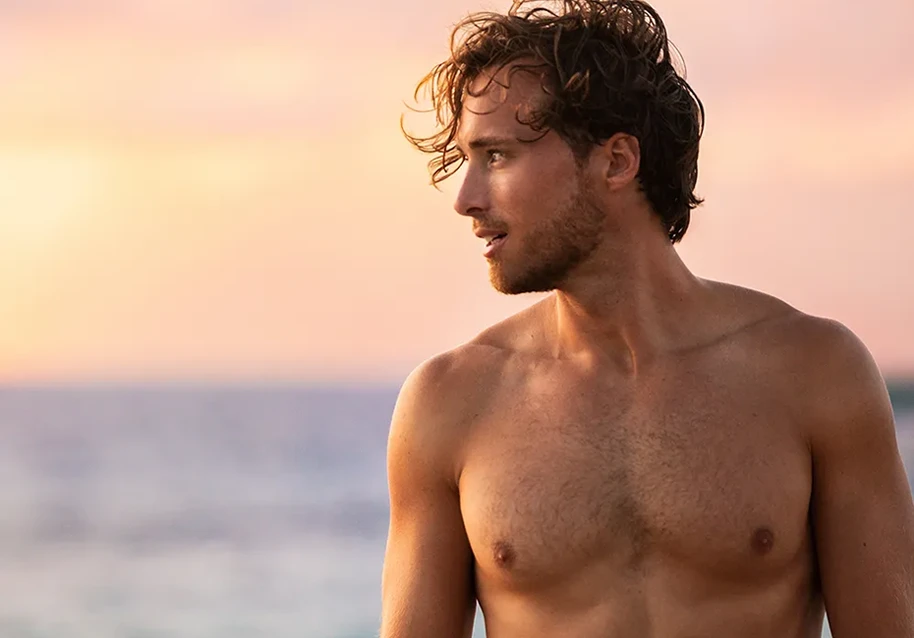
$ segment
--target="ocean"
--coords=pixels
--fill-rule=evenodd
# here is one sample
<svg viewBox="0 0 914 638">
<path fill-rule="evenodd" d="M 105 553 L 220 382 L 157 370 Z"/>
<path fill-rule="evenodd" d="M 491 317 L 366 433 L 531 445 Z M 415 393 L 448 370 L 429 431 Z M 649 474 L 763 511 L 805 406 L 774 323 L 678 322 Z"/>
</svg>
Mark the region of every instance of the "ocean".
<svg viewBox="0 0 914 638">
<path fill-rule="evenodd" d="M 356 390 L 343 388 L 158 386 L 140 387 L 2 388 L 0 398 L 0 638 L 370 638 L 377 635 L 380 609 L 379 587 L 388 516 L 385 465 L 386 435 L 397 389 Z M 914 392 L 895 392 L 899 437 L 908 469 L 914 470 Z"/>
</svg>

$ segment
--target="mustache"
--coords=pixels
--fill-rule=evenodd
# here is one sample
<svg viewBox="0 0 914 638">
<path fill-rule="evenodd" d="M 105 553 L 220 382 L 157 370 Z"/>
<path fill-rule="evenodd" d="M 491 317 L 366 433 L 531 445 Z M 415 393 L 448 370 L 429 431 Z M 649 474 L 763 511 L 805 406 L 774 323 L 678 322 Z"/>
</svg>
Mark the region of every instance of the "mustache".
<svg viewBox="0 0 914 638">
<path fill-rule="evenodd" d="M 475 218 L 473 225 L 473 233 L 480 229 L 488 229 L 497 232 L 507 232 L 507 229 L 504 224 L 494 220 Z"/>
</svg>

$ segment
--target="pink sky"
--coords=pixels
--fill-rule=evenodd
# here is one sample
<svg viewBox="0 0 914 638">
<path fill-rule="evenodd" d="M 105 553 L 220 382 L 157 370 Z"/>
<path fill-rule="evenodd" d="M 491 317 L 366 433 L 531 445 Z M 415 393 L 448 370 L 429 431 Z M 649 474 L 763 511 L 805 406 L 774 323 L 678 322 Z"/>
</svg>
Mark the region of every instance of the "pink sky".
<svg viewBox="0 0 914 638">
<path fill-rule="evenodd" d="M 505 298 L 490 290 L 479 242 L 450 207 L 456 183 L 438 193 L 427 185 L 426 160 L 401 139 L 397 121 L 417 79 L 445 53 L 449 26 L 469 11 L 509 3 L 393 1 L 307 4 L 284 1 L 63 2 L 44 0 L 12 7 L 0 2 L 0 379 L 13 381 L 180 378 L 399 381 L 418 361 L 471 337 L 485 326 L 532 302 L 535 297 Z M 885 1 L 871 14 L 852 1 L 745 2 L 657 0 L 656 5 L 689 67 L 689 77 L 709 112 L 698 189 L 708 202 L 697 211 L 680 253 L 699 275 L 752 286 L 781 297 L 805 311 L 838 319 L 861 335 L 887 374 L 914 374 L 914 255 L 910 248 L 914 146 L 913 4 L 906 0 Z"/>
</svg>

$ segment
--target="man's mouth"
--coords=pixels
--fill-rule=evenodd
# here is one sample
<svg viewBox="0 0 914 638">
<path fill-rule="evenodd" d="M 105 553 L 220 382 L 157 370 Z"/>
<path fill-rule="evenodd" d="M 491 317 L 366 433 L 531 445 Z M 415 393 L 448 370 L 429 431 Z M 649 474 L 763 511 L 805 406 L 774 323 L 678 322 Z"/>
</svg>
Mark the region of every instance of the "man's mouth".
<svg viewBox="0 0 914 638">
<path fill-rule="evenodd" d="M 502 240 L 506 237 L 506 233 L 501 233 L 487 239 L 486 248 L 491 246 L 498 241 Z"/>
<path fill-rule="evenodd" d="M 502 245 L 506 241 L 507 233 L 501 233 L 490 237 L 486 237 L 487 241 L 484 256 L 487 258 L 491 258 Z"/>
</svg>

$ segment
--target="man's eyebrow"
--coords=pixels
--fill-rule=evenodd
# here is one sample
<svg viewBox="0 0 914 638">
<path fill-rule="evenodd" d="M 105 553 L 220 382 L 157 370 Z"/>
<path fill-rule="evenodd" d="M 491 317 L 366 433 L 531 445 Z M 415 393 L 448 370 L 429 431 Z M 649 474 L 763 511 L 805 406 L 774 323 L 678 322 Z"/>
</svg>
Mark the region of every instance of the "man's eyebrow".
<svg viewBox="0 0 914 638">
<path fill-rule="evenodd" d="M 474 139 L 469 142 L 469 148 L 474 150 L 482 148 L 486 148 L 496 146 L 503 146 L 516 143 L 518 141 L 516 138 L 495 136 L 483 136 Z M 459 152 L 464 152 L 462 148 L 459 144 L 454 144 Z"/>
</svg>

